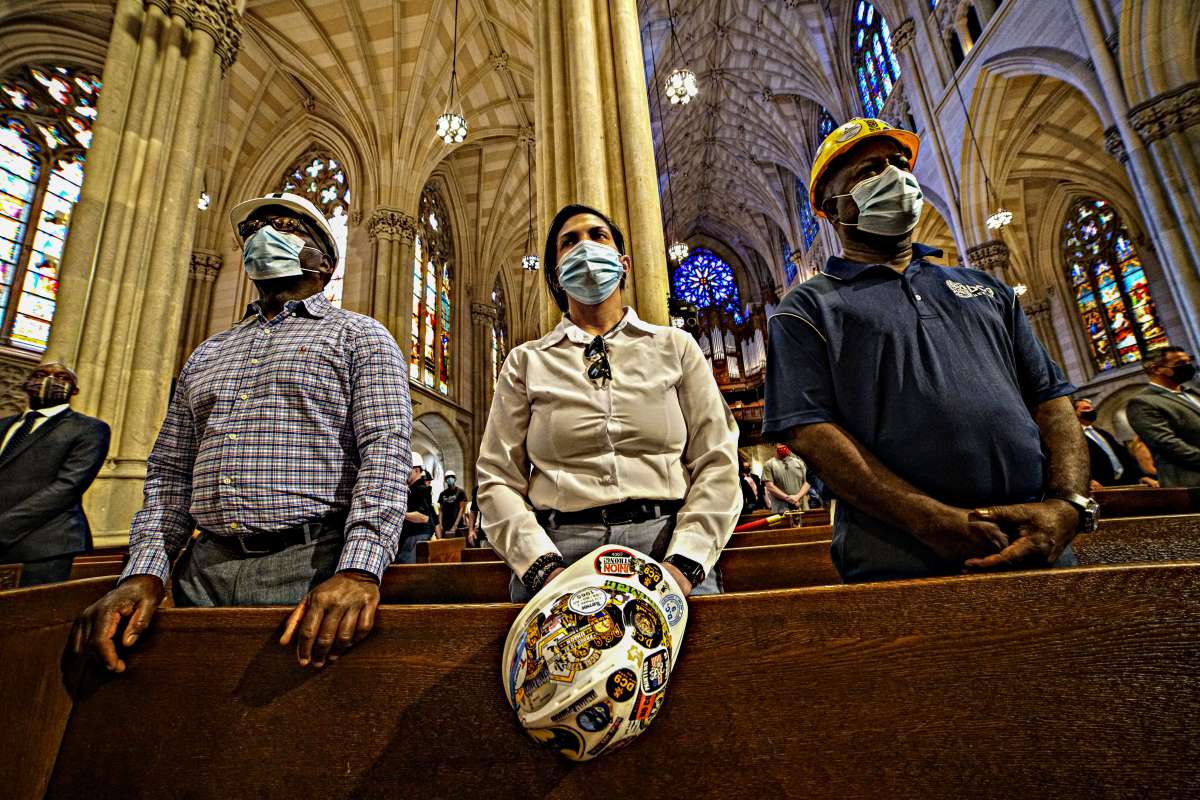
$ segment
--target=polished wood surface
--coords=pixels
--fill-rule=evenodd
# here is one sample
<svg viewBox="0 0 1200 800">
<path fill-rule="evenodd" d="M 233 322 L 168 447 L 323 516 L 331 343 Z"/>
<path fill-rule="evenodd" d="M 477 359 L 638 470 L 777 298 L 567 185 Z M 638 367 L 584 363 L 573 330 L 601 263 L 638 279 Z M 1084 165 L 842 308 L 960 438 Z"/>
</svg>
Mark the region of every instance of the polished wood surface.
<svg viewBox="0 0 1200 800">
<path fill-rule="evenodd" d="M 13 563 L 9 564 L 0 564 L 0 590 L 10 589 L 14 589 L 19 586 L 23 565 L 19 563 Z"/>
<path fill-rule="evenodd" d="M 1200 512 L 1200 488 L 1153 488 L 1140 486 L 1098 490 L 1092 496 L 1100 506 L 1101 518 L 1195 513 Z"/>
<path fill-rule="evenodd" d="M 287 609 L 166 610 L 128 658 L 128 673 L 112 677 L 89 670 L 70 686 L 76 700 L 53 771 L 48 798 L 139 797 L 530 798 L 663 797 L 689 798 L 1098 797 L 1177 798 L 1192 792 L 1200 780 L 1195 734 L 1200 721 L 1200 563 L 1085 568 L 754 593 L 694 599 L 683 658 L 673 674 L 664 710 L 646 733 L 627 748 L 584 765 L 568 764 L 538 747 L 518 730 L 500 687 L 499 655 L 517 606 L 382 608 L 375 632 L 346 657 L 323 671 L 303 670 L 275 640 Z M 0 754 L 7 762 L 40 763 L 24 745 Z"/>
</svg>

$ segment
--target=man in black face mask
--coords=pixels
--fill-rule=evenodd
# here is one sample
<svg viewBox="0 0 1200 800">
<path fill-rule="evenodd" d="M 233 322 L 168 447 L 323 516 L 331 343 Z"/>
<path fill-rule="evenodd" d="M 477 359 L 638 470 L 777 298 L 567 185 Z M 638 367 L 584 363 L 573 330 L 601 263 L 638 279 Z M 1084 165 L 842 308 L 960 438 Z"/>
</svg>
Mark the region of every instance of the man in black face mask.
<svg viewBox="0 0 1200 800">
<path fill-rule="evenodd" d="M 1200 396 L 1182 386 L 1195 378 L 1196 368 L 1190 355 L 1182 347 L 1166 347 L 1151 352 L 1143 362 L 1143 367 L 1148 374 L 1150 383 L 1143 392 L 1131 399 L 1127 407 L 1127 414 L 1130 425 L 1147 446 L 1153 456 L 1161 485 L 1165 487 L 1180 486 L 1200 486 Z"/>
<path fill-rule="evenodd" d="M 90 551 L 92 544 L 90 528 L 80 500 L 100 470 L 108 451 L 111 430 L 105 422 L 70 410 L 69 401 L 78 391 L 76 375 L 62 363 L 49 363 L 35 368 L 22 386 L 28 398 L 28 411 L 0 420 L 0 563 L 23 563 L 20 586 L 32 586 L 68 580 L 75 554 Z"/>
<path fill-rule="evenodd" d="M 1089 399 L 1075 399 L 1074 403 L 1075 413 L 1081 424 L 1088 445 L 1090 465 L 1090 487 L 1092 491 L 1110 486 L 1141 484 L 1151 487 L 1158 487 L 1158 482 L 1143 472 L 1136 459 L 1123 444 L 1107 431 L 1094 426 L 1098 415 Z"/>
</svg>

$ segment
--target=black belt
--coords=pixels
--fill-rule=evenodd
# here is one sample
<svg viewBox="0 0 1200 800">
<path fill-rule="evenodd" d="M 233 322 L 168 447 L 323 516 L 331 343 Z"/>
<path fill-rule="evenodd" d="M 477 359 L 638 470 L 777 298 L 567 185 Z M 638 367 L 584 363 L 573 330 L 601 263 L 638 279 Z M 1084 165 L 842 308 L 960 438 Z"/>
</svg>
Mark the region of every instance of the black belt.
<svg viewBox="0 0 1200 800">
<path fill-rule="evenodd" d="M 279 531 L 233 536 L 222 534 L 216 534 L 201 528 L 201 537 L 244 555 L 257 556 L 272 554 L 297 545 L 306 544 L 320 538 L 323 532 L 332 532 L 343 533 L 347 516 L 347 511 L 338 511 L 320 519 Z"/>
<path fill-rule="evenodd" d="M 619 503 L 571 512 L 565 512 L 552 509 L 535 511 L 535 515 L 539 523 L 545 527 L 556 528 L 565 525 L 611 525 L 643 522 L 674 514 L 683 506 L 683 500 L 630 500 Z"/>
</svg>

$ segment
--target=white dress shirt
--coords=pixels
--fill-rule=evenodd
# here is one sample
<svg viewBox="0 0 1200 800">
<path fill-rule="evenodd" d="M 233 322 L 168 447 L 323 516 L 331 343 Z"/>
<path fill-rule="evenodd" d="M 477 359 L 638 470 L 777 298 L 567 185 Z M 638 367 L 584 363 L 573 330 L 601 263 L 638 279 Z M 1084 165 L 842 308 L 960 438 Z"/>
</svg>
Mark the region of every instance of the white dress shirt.
<svg viewBox="0 0 1200 800">
<path fill-rule="evenodd" d="M 699 563 L 710 573 L 734 527 L 742 506 L 738 480 L 738 429 L 696 341 L 682 330 L 648 324 L 628 308 L 620 324 L 606 337 L 613 380 L 598 390 L 586 376 L 585 349 L 594 338 L 566 318 L 548 335 L 515 348 L 506 359 L 498 381 L 478 459 L 478 501 L 490 542 L 518 576 L 523 574 L 539 556 L 559 551 L 535 518 L 534 510 L 578 511 L 630 500 L 684 500 L 666 555 L 679 554 Z"/>
<path fill-rule="evenodd" d="M 70 407 L 69 403 L 57 405 L 35 410 L 40 416 L 34 422 L 30 434 L 37 431 L 48 419 L 65 411 Z M 30 409 L 18 417 L 14 423 L 10 425 L 8 429 L 4 434 L 3 440 L 0 444 L 0 455 L 6 449 L 12 437 L 25 419 L 35 409 Z"/>
</svg>

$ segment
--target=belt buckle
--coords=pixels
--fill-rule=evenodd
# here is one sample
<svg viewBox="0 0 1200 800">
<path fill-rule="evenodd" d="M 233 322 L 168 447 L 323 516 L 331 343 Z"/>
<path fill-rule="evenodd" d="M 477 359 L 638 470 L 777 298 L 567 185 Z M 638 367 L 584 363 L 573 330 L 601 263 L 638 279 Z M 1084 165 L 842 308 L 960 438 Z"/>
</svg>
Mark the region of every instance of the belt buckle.
<svg viewBox="0 0 1200 800">
<path fill-rule="evenodd" d="M 247 547 L 245 543 L 245 537 L 237 537 L 236 540 L 238 547 L 244 555 L 253 556 L 259 556 L 269 554 L 273 551 L 268 549 L 264 550 L 254 550 Z"/>
</svg>

